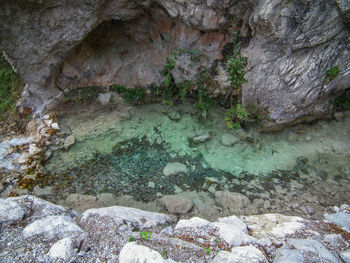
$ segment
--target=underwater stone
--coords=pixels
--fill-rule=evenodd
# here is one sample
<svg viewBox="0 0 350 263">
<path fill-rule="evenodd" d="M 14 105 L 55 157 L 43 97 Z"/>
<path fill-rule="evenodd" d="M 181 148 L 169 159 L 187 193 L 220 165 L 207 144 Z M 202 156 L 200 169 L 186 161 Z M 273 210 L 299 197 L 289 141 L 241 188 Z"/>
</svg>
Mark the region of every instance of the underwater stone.
<svg viewBox="0 0 350 263">
<path fill-rule="evenodd" d="M 71 194 L 65 199 L 66 206 L 71 207 L 75 209 L 80 212 L 83 212 L 91 208 L 96 208 L 101 207 L 101 206 L 97 200 L 97 197 L 90 195 Z"/>
<path fill-rule="evenodd" d="M 215 196 L 216 200 L 226 209 L 227 209 L 229 213 L 234 214 L 242 214 L 243 210 L 248 207 L 251 203 L 247 196 L 244 195 L 239 193 L 234 193 L 226 191 L 216 191 Z"/>
<path fill-rule="evenodd" d="M 67 149 L 71 147 L 75 142 L 75 138 L 74 135 L 71 135 L 67 137 L 64 142 L 64 148 Z"/>
<path fill-rule="evenodd" d="M 193 137 L 193 142 L 196 143 L 201 143 L 206 141 L 210 139 L 210 137 L 209 133 L 206 133 L 206 134 L 198 136 L 194 138 Z"/>
<path fill-rule="evenodd" d="M 230 134 L 225 133 L 225 134 L 222 135 L 221 140 L 221 141 L 224 146 L 229 146 L 227 147 L 231 146 L 240 140 L 240 139 L 235 136 L 236 135 Z"/>
<path fill-rule="evenodd" d="M 164 167 L 163 171 L 163 175 L 168 176 L 172 175 L 176 175 L 180 173 L 187 173 L 187 169 L 186 165 L 183 164 L 178 162 L 173 162 L 175 163 L 169 163 Z"/>
<path fill-rule="evenodd" d="M 181 119 L 181 114 L 177 111 L 171 111 L 168 115 L 168 117 L 172 120 L 177 121 Z"/>
<path fill-rule="evenodd" d="M 178 195 L 169 195 L 163 197 L 159 200 L 161 204 L 165 206 L 169 213 L 176 214 L 184 214 L 190 211 L 193 207 L 193 201 L 190 199 L 184 196 Z"/>
</svg>

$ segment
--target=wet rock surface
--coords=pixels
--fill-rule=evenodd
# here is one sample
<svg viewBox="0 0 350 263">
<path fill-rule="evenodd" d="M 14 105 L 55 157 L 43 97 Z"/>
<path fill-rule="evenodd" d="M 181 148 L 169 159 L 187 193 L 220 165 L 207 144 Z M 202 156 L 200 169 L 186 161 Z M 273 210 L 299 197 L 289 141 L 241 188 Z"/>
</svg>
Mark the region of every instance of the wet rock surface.
<svg viewBox="0 0 350 263">
<path fill-rule="evenodd" d="M 290 227 L 287 234 L 280 225 L 284 225 L 288 222 L 295 222 L 295 218 L 281 215 L 258 215 L 265 220 L 260 224 L 253 225 L 245 216 L 240 218 L 233 215 L 212 222 L 199 218 L 194 218 L 172 222 L 167 215 L 118 206 L 105 208 L 91 209 L 77 217 L 64 208 L 57 211 L 58 215 L 47 214 L 43 208 L 52 209 L 59 206 L 31 196 L 25 196 L 17 198 L 1 199 L 0 209 L 6 206 L 6 202 L 14 202 L 26 212 L 22 219 L 3 222 L 0 231 L 0 256 L 3 262 L 29 262 L 33 261 L 48 262 L 64 262 L 68 261 L 83 262 L 109 261 L 114 262 L 219 262 L 227 261 L 238 262 L 341 262 L 341 258 L 347 263 L 350 232 L 343 231 L 339 234 L 330 233 L 338 229 L 326 228 L 328 223 L 320 221 L 310 221 L 300 218 L 304 225 L 301 229 Z M 43 230 L 32 235 L 28 235 L 28 229 L 34 225 L 40 225 Z M 36 205 L 28 206 L 25 200 L 29 200 Z M 75 229 L 80 231 L 66 231 L 69 224 L 69 230 Z M 337 248 L 332 241 L 336 237 Z M 174 232 L 167 230 L 174 227 Z M 278 227 L 271 228 L 271 224 Z M 252 228 L 253 232 L 247 231 Z"/>
</svg>

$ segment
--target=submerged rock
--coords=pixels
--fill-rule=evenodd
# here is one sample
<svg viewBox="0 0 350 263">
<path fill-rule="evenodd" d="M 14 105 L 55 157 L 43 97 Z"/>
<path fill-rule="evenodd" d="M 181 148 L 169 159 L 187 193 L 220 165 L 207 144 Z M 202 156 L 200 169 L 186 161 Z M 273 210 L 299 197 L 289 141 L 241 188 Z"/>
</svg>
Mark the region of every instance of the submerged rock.
<svg viewBox="0 0 350 263">
<path fill-rule="evenodd" d="M 175 163 L 169 163 L 164 167 L 163 171 L 163 175 L 168 176 L 172 175 L 176 175 L 180 173 L 187 173 L 187 169 L 186 165 L 183 164 L 178 162 L 173 162 Z"/>
<path fill-rule="evenodd" d="M 165 206 L 168 212 L 174 214 L 184 214 L 190 211 L 193 207 L 193 201 L 189 198 L 180 194 L 178 195 L 171 195 L 165 196 L 163 197 L 159 200 L 161 204 Z"/>
<path fill-rule="evenodd" d="M 74 135 L 70 135 L 65 139 L 64 143 L 64 147 L 65 149 L 69 149 L 74 143 L 75 145 L 75 139 Z"/>
<path fill-rule="evenodd" d="M 237 138 L 235 135 L 231 134 L 226 134 L 226 133 L 222 135 L 221 140 L 221 141 L 224 146 L 228 146 L 229 147 L 233 145 L 239 141 L 240 139 L 241 138 Z"/>
<path fill-rule="evenodd" d="M 215 197 L 219 204 L 221 204 L 225 210 L 226 209 L 230 214 L 243 214 L 245 209 L 249 207 L 251 203 L 249 199 L 245 195 L 238 193 L 234 193 L 226 191 L 218 191 L 215 193 Z"/>
<path fill-rule="evenodd" d="M 193 142 L 196 143 L 201 143 L 206 141 L 210 139 L 210 137 L 209 133 L 208 133 L 201 135 L 193 138 Z"/>
</svg>

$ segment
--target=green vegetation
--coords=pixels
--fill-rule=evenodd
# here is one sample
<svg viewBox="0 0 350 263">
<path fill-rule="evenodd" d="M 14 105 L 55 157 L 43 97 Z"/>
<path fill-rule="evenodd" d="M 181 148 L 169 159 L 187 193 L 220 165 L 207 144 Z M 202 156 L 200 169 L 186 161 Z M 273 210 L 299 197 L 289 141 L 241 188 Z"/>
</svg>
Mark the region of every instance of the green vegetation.
<svg viewBox="0 0 350 263">
<path fill-rule="evenodd" d="M 207 248 L 203 247 L 204 252 L 209 255 L 211 253 L 211 249 L 209 248 Z"/>
<path fill-rule="evenodd" d="M 334 102 L 335 106 L 341 110 L 350 110 L 350 95 L 349 93 L 345 93 L 340 96 L 336 98 Z"/>
<path fill-rule="evenodd" d="M 336 67 L 333 67 L 327 70 L 326 73 L 326 77 L 325 81 L 329 81 L 334 79 L 338 76 L 340 72 L 340 68 L 338 66 L 334 66 Z"/>
<path fill-rule="evenodd" d="M 9 114 L 17 113 L 16 105 L 16 101 L 21 91 L 21 81 L 19 77 L 15 72 L 10 64 L 6 60 L 2 54 L 0 57 L 0 121 L 3 121 L 7 116 Z"/>
<path fill-rule="evenodd" d="M 67 103 L 80 103 L 89 102 L 98 98 L 99 94 L 105 91 L 105 87 L 90 86 L 89 87 L 77 88 L 78 89 L 69 90 L 65 95 L 64 101 Z"/>
<path fill-rule="evenodd" d="M 138 103 L 142 101 L 145 97 L 146 95 L 146 91 L 145 89 L 141 87 L 129 88 L 128 89 L 120 85 L 114 85 L 113 88 L 116 93 L 120 94 L 125 101 L 131 103 Z"/>
<path fill-rule="evenodd" d="M 240 89 L 243 84 L 248 81 L 245 78 L 245 67 L 247 64 L 247 59 L 239 52 L 240 43 L 238 40 L 239 36 L 239 32 L 234 32 L 232 43 L 233 45 L 233 54 L 227 57 L 226 65 L 227 69 L 226 70 L 229 75 L 230 85 L 231 90 L 236 90 Z"/>
<path fill-rule="evenodd" d="M 129 242 L 131 242 L 135 240 L 135 238 L 131 235 L 130 234 L 128 241 Z"/>
<path fill-rule="evenodd" d="M 148 240 L 146 239 L 151 239 L 152 232 L 145 231 L 147 232 L 140 232 L 139 234 L 141 239 Z"/>
<path fill-rule="evenodd" d="M 211 97 L 212 92 L 215 88 L 217 84 L 215 81 L 213 81 L 208 71 L 209 70 L 203 70 L 203 71 L 199 73 L 199 76 L 197 80 L 197 99 L 196 97 L 197 102 L 195 103 L 195 107 L 199 112 L 204 119 L 206 119 L 207 114 L 211 108 L 215 105 L 215 102 Z"/>
<path fill-rule="evenodd" d="M 249 114 L 245 109 L 240 103 L 238 103 L 230 108 L 227 112 L 226 110 L 225 117 L 224 117 L 227 127 L 228 127 L 232 129 L 241 128 L 241 124 L 245 123 L 248 120 Z"/>
</svg>

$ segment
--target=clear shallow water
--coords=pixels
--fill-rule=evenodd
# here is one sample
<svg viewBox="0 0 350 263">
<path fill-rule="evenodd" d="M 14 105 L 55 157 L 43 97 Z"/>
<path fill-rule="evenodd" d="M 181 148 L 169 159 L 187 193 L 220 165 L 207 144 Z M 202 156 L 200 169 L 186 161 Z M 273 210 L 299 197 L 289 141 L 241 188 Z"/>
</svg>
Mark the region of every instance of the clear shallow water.
<svg viewBox="0 0 350 263">
<path fill-rule="evenodd" d="M 78 141 L 68 151 L 56 152 L 46 166 L 47 170 L 58 172 L 53 183 L 62 198 L 69 193 L 76 193 L 96 195 L 103 192 L 113 193 L 118 196 L 131 195 L 136 201 L 151 202 L 163 195 L 188 192 L 203 192 L 215 199 L 215 191 L 226 191 L 243 193 L 251 200 L 280 200 L 266 206 L 266 211 L 290 211 L 292 201 L 298 202 L 298 196 L 305 193 L 316 195 L 319 200 L 316 207 L 336 204 L 350 198 L 348 193 L 350 189 L 349 177 L 350 171 L 350 115 L 342 121 L 318 122 L 312 125 L 302 125 L 277 133 L 261 133 L 254 127 L 232 131 L 225 127 L 223 120 L 223 113 L 218 110 L 211 113 L 206 121 L 200 120 L 189 104 L 178 107 L 169 107 L 162 105 L 145 105 L 130 108 L 122 105 L 118 108 L 94 112 L 90 110 L 65 117 L 61 120 L 65 126 L 69 126 Z M 168 162 L 181 162 L 187 166 L 188 173 L 164 177 L 162 170 Z M 237 142 L 230 146 L 224 145 L 222 136 L 234 135 Z M 210 139 L 201 143 L 194 143 L 193 138 L 209 133 Z"/>
</svg>

